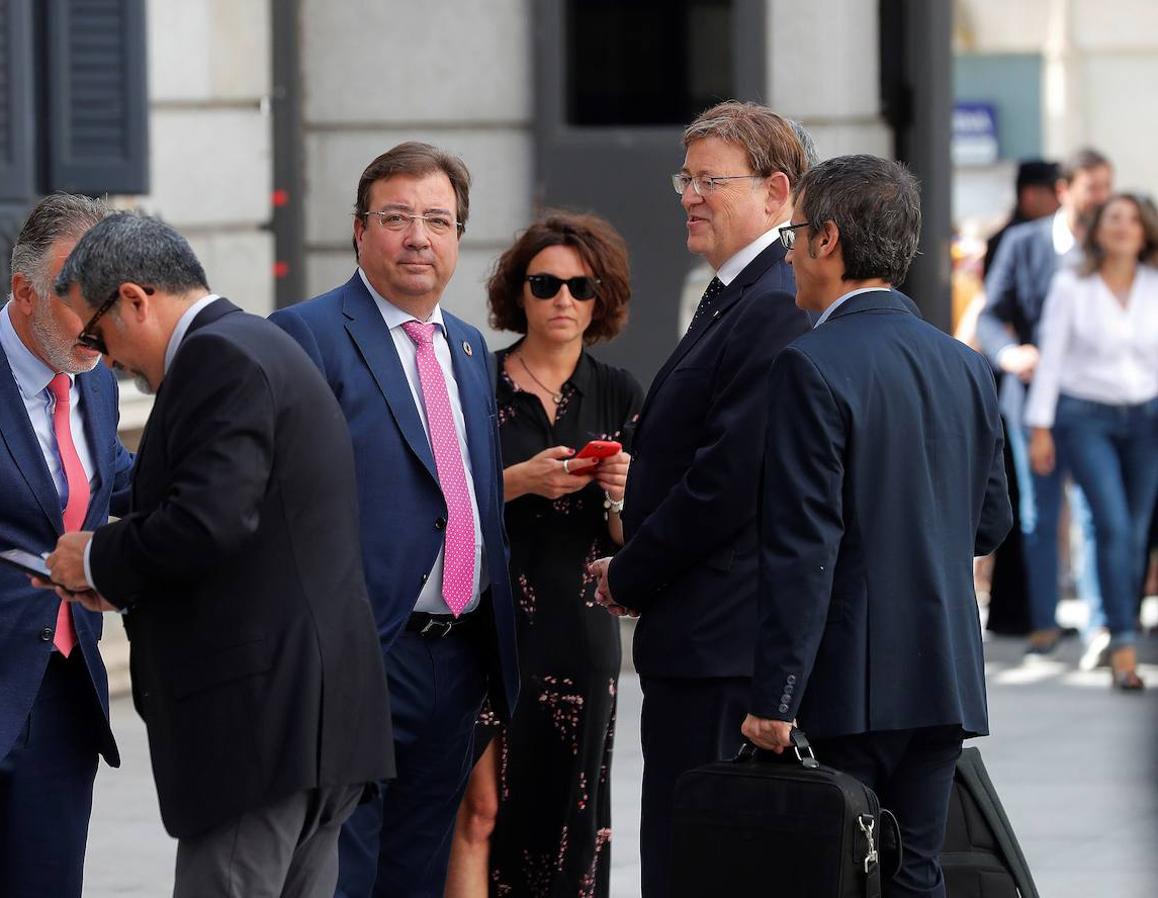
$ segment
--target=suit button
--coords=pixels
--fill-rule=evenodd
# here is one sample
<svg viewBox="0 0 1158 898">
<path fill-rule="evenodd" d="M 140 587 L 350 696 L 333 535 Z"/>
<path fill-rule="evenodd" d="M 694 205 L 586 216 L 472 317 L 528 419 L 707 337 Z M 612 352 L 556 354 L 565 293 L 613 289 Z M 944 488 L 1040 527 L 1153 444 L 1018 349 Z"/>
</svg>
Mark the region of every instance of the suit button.
<svg viewBox="0 0 1158 898">
<path fill-rule="evenodd" d="M 788 709 L 788 705 L 784 703 L 779 705 L 778 709 L 780 713 L 787 713 Z"/>
<path fill-rule="evenodd" d="M 39 637 L 41 641 L 50 642 L 53 638 L 54 632 L 53 628 L 45 627 L 39 633 Z"/>
<path fill-rule="evenodd" d="M 420 582 L 423 586 L 428 582 L 428 573 L 424 573 L 421 575 Z"/>
<path fill-rule="evenodd" d="M 446 518 L 440 517 L 435 520 L 434 525 L 437 530 L 443 530 L 446 528 L 447 522 Z"/>
<path fill-rule="evenodd" d="M 781 702 L 786 704 L 786 703 L 790 701 L 791 697 L 791 696 L 786 693 L 786 694 L 782 695 L 781 698 Z"/>
<path fill-rule="evenodd" d="M 791 685 L 795 683 L 797 678 L 793 675 L 787 675 L 786 682 Z"/>
</svg>

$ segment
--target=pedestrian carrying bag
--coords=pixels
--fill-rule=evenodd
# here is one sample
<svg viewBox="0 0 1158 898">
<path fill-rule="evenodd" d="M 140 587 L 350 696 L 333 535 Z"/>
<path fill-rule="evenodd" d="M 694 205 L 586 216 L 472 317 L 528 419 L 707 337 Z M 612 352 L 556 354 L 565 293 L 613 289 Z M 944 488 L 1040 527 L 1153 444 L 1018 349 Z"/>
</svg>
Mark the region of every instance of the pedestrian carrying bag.
<svg viewBox="0 0 1158 898">
<path fill-rule="evenodd" d="M 688 771 L 679 778 L 674 796 L 672 898 L 696 898 L 781 893 L 798 898 L 879 898 L 882 880 L 893 876 L 900 863 L 900 836 L 894 817 L 881 809 L 875 793 L 856 778 L 818 762 L 803 732 L 792 730 L 792 750 L 777 755 L 745 745 L 734 760 L 713 763 Z"/>
<path fill-rule="evenodd" d="M 941 860 L 948 898 L 1039 898 L 1027 863 L 977 748 L 969 747 L 963 750 L 957 763 Z"/>
</svg>

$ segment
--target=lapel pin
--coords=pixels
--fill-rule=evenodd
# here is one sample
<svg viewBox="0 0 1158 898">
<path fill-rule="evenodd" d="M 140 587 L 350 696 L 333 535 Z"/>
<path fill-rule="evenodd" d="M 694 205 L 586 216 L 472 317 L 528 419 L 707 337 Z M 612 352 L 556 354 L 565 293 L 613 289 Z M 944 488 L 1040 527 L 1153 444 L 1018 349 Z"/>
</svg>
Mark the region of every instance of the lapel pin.
<svg viewBox="0 0 1158 898">
<path fill-rule="evenodd" d="M 471 344 L 467 341 L 463 340 L 462 346 L 464 351 L 468 357 L 473 357 L 473 350 Z"/>
</svg>

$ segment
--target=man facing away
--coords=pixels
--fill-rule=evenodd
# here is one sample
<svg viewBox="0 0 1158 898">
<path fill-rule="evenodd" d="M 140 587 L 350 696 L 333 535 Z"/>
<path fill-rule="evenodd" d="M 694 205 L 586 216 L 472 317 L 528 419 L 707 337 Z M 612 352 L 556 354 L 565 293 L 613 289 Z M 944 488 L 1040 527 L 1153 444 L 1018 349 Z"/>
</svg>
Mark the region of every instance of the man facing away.
<svg viewBox="0 0 1158 898">
<path fill-rule="evenodd" d="M 688 769 L 735 754 L 741 743 L 739 728 L 747 709 L 756 623 L 756 491 L 766 416 L 767 373 L 774 355 L 809 327 L 808 317 L 794 305 L 792 278 L 778 234 L 791 218 L 791 189 L 806 168 L 806 155 L 791 123 L 763 106 L 729 101 L 707 110 L 684 131 L 685 161 L 672 181 L 687 217 L 687 247 L 717 270 L 683 338 L 651 384 L 638 422 L 623 514 L 626 543 L 613 559 L 600 559 L 591 568 L 603 576 L 596 596 L 614 612 L 640 615 L 634 638 L 634 661 L 644 692 L 641 726 L 644 766 L 640 843 L 643 898 L 667 898 L 670 888 L 672 802 L 676 779 Z"/>
<path fill-rule="evenodd" d="M 325 376 L 347 419 L 354 444 L 365 573 L 390 687 L 398 776 L 376 800 L 362 805 L 342 830 L 339 897 L 442 898 L 454 821 L 473 763 L 473 725 L 486 695 L 500 716 L 510 716 L 518 690 L 513 603 L 507 569 L 496 402 L 482 334 L 441 307 L 441 297 L 456 267 L 459 242 L 468 218 L 470 177 L 462 160 L 431 145 L 408 141 L 372 160 L 359 179 L 352 234 L 358 267 L 347 283 L 317 298 L 275 313 L 271 318 L 301 344 Z"/>
<path fill-rule="evenodd" d="M 56 281 L 56 290 L 86 324 L 79 338 L 157 395 L 135 462 L 130 511 L 118 522 L 62 537 L 47 561 L 60 594 L 94 609 L 121 611 L 130 640 L 134 701 L 146 724 L 163 822 L 178 841 L 175 896 L 331 896 L 336 882 L 338 830 L 369 784 L 391 773 L 386 688 L 358 553 L 354 457 L 340 409 L 310 360 L 284 332 L 209 292 L 203 269 L 185 240 L 168 226 L 152 218 L 121 214 L 104 219 L 78 242 Z"/>
<path fill-rule="evenodd" d="M 1011 526 L 1002 452 L 1002 430 L 992 373 L 985 358 L 918 318 L 910 300 L 892 288 L 904 278 L 918 245 L 920 209 L 916 182 L 902 165 L 870 156 L 845 156 L 823 162 L 808 172 L 796 188 L 796 221 L 783 230 L 795 276 L 798 305 L 820 315 L 817 326 L 782 352 L 772 366 L 761 497 L 759 587 L 760 619 L 750 704 L 742 732 L 758 746 L 780 753 L 787 745 L 794 720 L 808 734 L 821 761 L 858 777 L 898 816 L 904 844 L 902 868 L 883 893 L 887 896 L 945 896 L 939 863 L 953 774 L 963 737 L 988 732 L 981 634 L 972 579 L 972 559 L 998 546 Z"/>
<path fill-rule="evenodd" d="M 1112 190 L 1113 172 L 1109 159 L 1094 149 L 1081 149 L 1064 164 L 1058 190 L 1061 205 L 1055 215 L 1018 225 L 1008 231 L 985 278 L 986 302 L 978 321 L 977 335 L 983 351 L 997 370 L 1003 373 L 1000 396 L 1019 492 L 1019 513 L 1032 630 L 1027 647 L 1030 654 L 1050 654 L 1061 634 L 1055 619 L 1058 596 L 1058 531 L 1062 489 L 1066 474 L 1065 458 L 1059 457 L 1052 473 L 1041 477 L 1030 468 L 1025 425 L 1023 419 L 1026 388 L 1033 376 L 1038 361 L 1037 328 L 1054 273 L 1063 265 L 1076 264 L 1084 231 L 1095 209 L 1107 200 Z M 1082 666 L 1093 664 L 1108 644 L 1097 581 L 1092 519 L 1082 493 L 1076 487 L 1070 491 L 1071 508 L 1084 536 L 1078 590 L 1091 611 L 1085 635 L 1088 650 Z"/>
<path fill-rule="evenodd" d="M 104 524 L 110 508 L 120 515 L 127 505 L 131 458 L 117 438 L 118 392 L 113 374 L 99 365 L 100 354 L 75 344 L 83 322 L 54 295 L 53 284 L 76 240 L 108 213 L 104 204 L 83 196 L 55 194 L 40 201 L 29 214 L 13 247 L 10 297 L 0 315 L 0 547 L 48 552 L 63 532 Z M 102 630 L 102 616 L 65 602 L 47 602 L 19 571 L 0 567 L 0 894 L 14 898 L 79 898 L 94 779 L 100 754 L 110 766 L 119 766 L 119 755 L 109 726 L 107 677 L 97 646 Z"/>
</svg>

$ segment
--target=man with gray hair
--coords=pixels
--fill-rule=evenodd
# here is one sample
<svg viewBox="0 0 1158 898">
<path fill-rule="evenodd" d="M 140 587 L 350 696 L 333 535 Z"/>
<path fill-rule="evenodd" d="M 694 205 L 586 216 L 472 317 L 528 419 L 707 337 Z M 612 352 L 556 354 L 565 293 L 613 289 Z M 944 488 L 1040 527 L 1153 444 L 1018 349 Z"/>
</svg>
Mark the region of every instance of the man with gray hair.
<svg viewBox="0 0 1158 898">
<path fill-rule="evenodd" d="M 132 460 L 117 438 L 118 398 L 115 377 L 99 364 L 100 355 L 75 343 L 83 322 L 56 297 L 51 285 L 77 240 L 108 213 L 105 204 L 84 196 L 56 194 L 41 200 L 31 211 L 13 247 L 9 301 L 0 311 L 0 546 L 36 552 L 51 550 L 62 533 L 104 523 L 110 510 L 123 514 Z M 13 898 L 80 895 L 93 784 L 100 754 L 110 766 L 119 766 L 119 754 L 109 725 L 107 677 L 96 645 L 101 635 L 102 616 L 63 602 L 47 602 L 20 572 L 0 568 L 0 894 Z"/>
<path fill-rule="evenodd" d="M 704 111 L 684 132 L 685 161 L 672 180 L 686 216 L 688 251 L 705 259 L 716 272 L 682 340 L 650 385 L 634 439 L 634 454 L 622 516 L 627 543 L 613 558 L 596 560 L 591 571 L 602 576 L 596 598 L 613 612 L 640 615 L 634 638 L 634 660 L 644 691 L 641 727 L 645 763 L 641 815 L 642 895 L 646 898 L 669 898 L 670 884 L 672 804 L 676 779 L 688 769 L 735 754 L 742 742 L 739 729 L 748 705 L 756 614 L 756 485 L 765 426 L 767 372 L 776 353 L 810 326 L 806 314 L 794 306 L 792 278 L 778 234 L 791 218 L 791 190 L 807 168 L 807 157 L 793 124 L 762 105 L 731 101 Z"/>
<path fill-rule="evenodd" d="M 759 523 L 759 615 L 755 670 L 743 733 L 758 746 L 778 753 L 788 747 L 794 722 L 806 732 L 820 761 L 860 778 L 899 819 L 904 849 L 900 872 L 884 886 L 884 896 L 945 896 L 939 861 L 955 764 L 964 738 L 988 732 L 981 634 L 972 579 L 972 556 L 989 553 L 1003 540 L 1013 521 L 1005 484 L 1002 429 L 993 377 L 985 358 L 920 319 L 909 299 L 897 291 L 917 250 L 921 217 L 916 181 L 901 164 L 864 155 L 833 158 L 808 171 L 795 190 L 796 220 L 780 232 L 796 277 L 797 304 L 819 316 L 816 327 L 783 351 L 772 365 Z"/>
<path fill-rule="evenodd" d="M 121 611 L 130 639 L 135 704 L 146 724 L 163 822 L 178 840 L 176 898 L 218 896 L 332 896 L 337 877 L 337 840 L 340 827 L 370 783 L 391 775 L 391 746 L 385 678 L 362 574 L 351 442 L 340 410 L 321 375 L 296 343 L 275 326 L 210 293 L 202 267 L 183 237 L 157 219 L 124 214 L 106 218 L 78 242 L 56 281 L 56 291 L 87 324 L 78 339 L 142 380 L 157 396 L 136 460 L 130 510 L 118 522 L 62 537 L 47 562 L 59 595 L 93 609 Z"/>
</svg>

